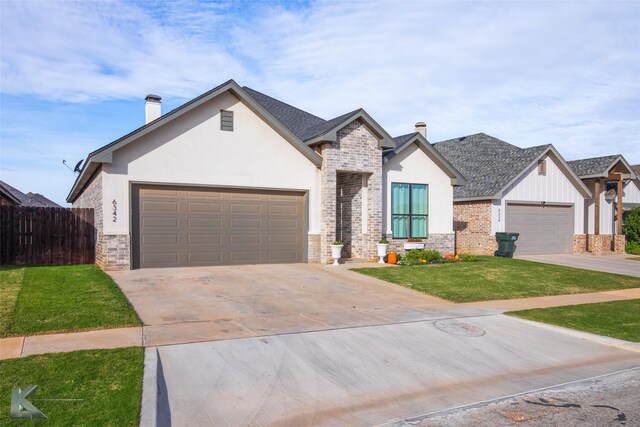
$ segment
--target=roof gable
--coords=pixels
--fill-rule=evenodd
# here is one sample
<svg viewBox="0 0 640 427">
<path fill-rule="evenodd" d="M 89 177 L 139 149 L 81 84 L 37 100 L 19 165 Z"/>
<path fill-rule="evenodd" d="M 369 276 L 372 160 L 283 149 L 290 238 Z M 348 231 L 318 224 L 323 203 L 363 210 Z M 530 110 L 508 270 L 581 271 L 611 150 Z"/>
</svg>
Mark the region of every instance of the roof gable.
<svg viewBox="0 0 640 427">
<path fill-rule="evenodd" d="M 67 202 L 73 202 L 80 193 L 100 163 L 111 163 L 113 152 L 162 126 L 167 123 L 187 113 L 193 109 L 225 92 L 230 92 L 250 108 L 259 117 L 267 123 L 286 140 L 311 161 L 319 167 L 322 163 L 322 158 L 309 147 L 252 97 L 247 94 L 234 80 L 230 80 L 167 113 L 147 124 L 89 154 L 67 198 Z"/>
<path fill-rule="evenodd" d="M 416 132 L 393 138 L 397 146 L 393 149 L 383 151 L 383 164 L 387 162 L 414 144 L 418 146 L 424 154 L 428 156 L 433 162 L 451 178 L 451 185 L 462 185 L 466 183 L 465 177 L 432 146 L 421 133 Z"/>
<path fill-rule="evenodd" d="M 633 176 L 630 178 L 634 179 L 636 174 L 634 167 L 632 167 L 620 153 L 615 155 L 603 156 L 599 157 L 574 160 L 567 162 L 580 178 L 585 179 L 602 177 L 606 178 L 613 167 L 620 162 L 629 172 Z"/>
<path fill-rule="evenodd" d="M 322 142 L 335 142 L 338 130 L 355 120 L 360 120 L 369 127 L 380 140 L 382 148 L 391 148 L 395 147 L 393 140 L 381 126 L 362 109 L 358 109 L 327 120 L 321 118 L 245 86 L 243 89 L 258 103 L 269 112 L 302 141 L 310 145 Z"/>
</svg>

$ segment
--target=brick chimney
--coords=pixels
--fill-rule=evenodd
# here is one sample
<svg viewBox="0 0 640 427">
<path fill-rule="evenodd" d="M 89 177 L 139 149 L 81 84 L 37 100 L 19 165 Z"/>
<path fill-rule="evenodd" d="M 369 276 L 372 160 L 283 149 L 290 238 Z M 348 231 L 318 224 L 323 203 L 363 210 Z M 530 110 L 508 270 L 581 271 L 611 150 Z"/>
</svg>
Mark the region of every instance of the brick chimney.
<svg viewBox="0 0 640 427">
<path fill-rule="evenodd" d="M 424 122 L 417 122 L 415 125 L 415 132 L 421 133 L 424 138 L 426 139 L 427 137 L 427 130 L 426 123 Z"/>
<path fill-rule="evenodd" d="M 148 94 L 145 99 L 145 125 L 157 119 L 161 116 L 161 97 L 153 94 Z"/>
</svg>

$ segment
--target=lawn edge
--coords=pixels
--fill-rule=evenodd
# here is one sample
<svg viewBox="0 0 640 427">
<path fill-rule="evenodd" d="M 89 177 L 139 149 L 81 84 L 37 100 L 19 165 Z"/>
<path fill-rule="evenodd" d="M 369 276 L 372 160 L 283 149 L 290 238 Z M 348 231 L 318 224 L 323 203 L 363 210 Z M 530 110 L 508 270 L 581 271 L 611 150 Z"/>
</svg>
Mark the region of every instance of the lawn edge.
<svg viewBox="0 0 640 427">
<path fill-rule="evenodd" d="M 609 346 L 633 352 L 640 353 L 640 342 L 635 342 L 593 333 L 571 328 L 540 321 L 536 321 L 522 318 L 510 313 L 516 313 L 514 312 L 505 312 L 504 314 L 509 316 L 519 321 L 542 328 L 566 334 L 574 337 Z"/>
</svg>

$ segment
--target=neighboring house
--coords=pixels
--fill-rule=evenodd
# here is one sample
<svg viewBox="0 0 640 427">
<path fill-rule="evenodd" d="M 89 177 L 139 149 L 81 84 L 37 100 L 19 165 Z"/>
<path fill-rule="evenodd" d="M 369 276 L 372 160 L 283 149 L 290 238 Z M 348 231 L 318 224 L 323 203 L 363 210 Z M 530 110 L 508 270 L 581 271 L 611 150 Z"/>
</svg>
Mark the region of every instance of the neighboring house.
<svg viewBox="0 0 640 427">
<path fill-rule="evenodd" d="M 40 194 L 30 192 L 26 194 L 4 182 L 0 180 L 0 205 L 28 206 L 31 207 L 61 207 L 61 206 L 50 200 Z"/>
<path fill-rule="evenodd" d="M 427 246 L 446 252 L 454 251 L 451 209 L 453 188 L 463 177 L 418 134 L 406 138 L 401 146 L 364 110 L 359 109 L 327 121 L 260 93 L 230 80 L 162 116 L 159 96 L 151 95 L 146 98 L 146 125 L 89 154 L 67 199 L 75 207 L 95 208 L 97 233 L 96 262 L 106 270 L 150 267 L 300 262 L 328 262 L 331 244 L 334 239 L 344 240 L 344 257 L 375 259 L 377 241 L 390 234 L 395 244 L 412 235 L 426 238 Z M 394 207 L 391 200 L 393 191 L 403 202 Z M 408 188 L 394 184 L 409 184 Z"/>
<path fill-rule="evenodd" d="M 596 254 L 613 252 L 620 253 L 624 252 L 625 239 L 622 231 L 623 213 L 640 205 L 640 177 L 623 156 L 618 154 L 607 156 L 569 161 L 568 163 L 589 189 L 593 195 L 588 202 L 585 228 L 588 235 L 588 251 Z M 618 210 L 618 200 L 620 192 L 622 209 Z"/>
<path fill-rule="evenodd" d="M 584 227 L 585 203 L 592 195 L 589 190 L 552 145 L 544 145 L 523 149 L 483 133 L 480 133 L 433 144 L 437 151 L 467 179 L 467 184 L 454 188 L 454 224 L 457 253 L 491 255 L 497 248 L 495 233 L 507 231 L 520 233 L 516 246 L 517 253 L 524 254 L 585 252 L 586 248 L 586 239 Z"/>
</svg>

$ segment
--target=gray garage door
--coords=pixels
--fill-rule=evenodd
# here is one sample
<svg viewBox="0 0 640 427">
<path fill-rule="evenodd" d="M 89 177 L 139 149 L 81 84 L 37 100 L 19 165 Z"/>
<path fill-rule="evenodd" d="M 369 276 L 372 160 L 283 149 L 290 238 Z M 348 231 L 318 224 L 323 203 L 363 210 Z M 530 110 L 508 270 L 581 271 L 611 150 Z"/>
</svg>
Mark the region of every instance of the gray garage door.
<svg viewBox="0 0 640 427">
<path fill-rule="evenodd" d="M 266 191 L 262 192 L 237 190 L 148 186 L 135 186 L 133 190 L 133 268 L 272 263 L 294 263 L 303 261 L 304 231 L 304 195 L 300 193 Z"/>
<path fill-rule="evenodd" d="M 508 204 L 506 218 L 506 231 L 520 233 L 516 246 L 515 254 L 571 253 L 573 246 L 573 207 L 569 206 L 539 205 L 530 205 Z"/>
</svg>

